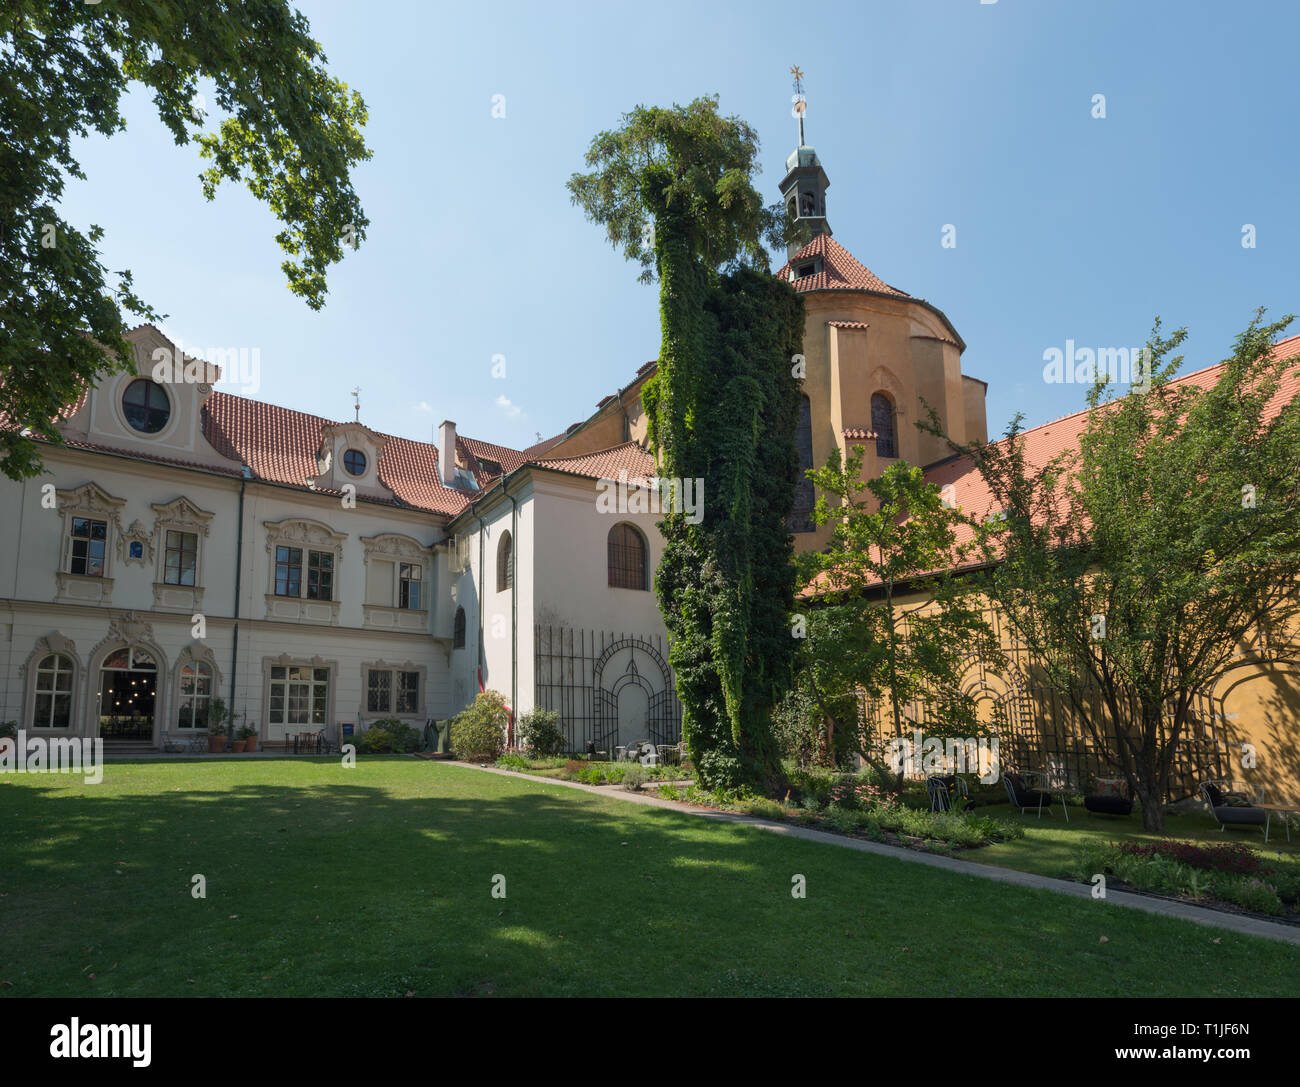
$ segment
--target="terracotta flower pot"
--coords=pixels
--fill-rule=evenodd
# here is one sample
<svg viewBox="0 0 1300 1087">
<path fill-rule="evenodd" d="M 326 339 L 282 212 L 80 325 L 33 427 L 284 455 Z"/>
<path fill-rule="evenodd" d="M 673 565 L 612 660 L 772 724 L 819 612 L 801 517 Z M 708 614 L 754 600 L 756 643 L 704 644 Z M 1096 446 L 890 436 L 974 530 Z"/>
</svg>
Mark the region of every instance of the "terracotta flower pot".
<svg viewBox="0 0 1300 1087">
<path fill-rule="evenodd" d="M 226 738 L 224 735 L 218 736 L 209 735 L 208 739 L 209 749 L 209 753 L 220 753 L 224 750 Z"/>
<path fill-rule="evenodd" d="M 235 753 L 241 753 L 245 751 L 247 740 L 234 740 L 232 743 L 232 751 Z"/>
<path fill-rule="evenodd" d="M 247 737 L 245 751 L 250 753 L 258 750 L 258 736 L 252 736 L 248 738 Z"/>
</svg>

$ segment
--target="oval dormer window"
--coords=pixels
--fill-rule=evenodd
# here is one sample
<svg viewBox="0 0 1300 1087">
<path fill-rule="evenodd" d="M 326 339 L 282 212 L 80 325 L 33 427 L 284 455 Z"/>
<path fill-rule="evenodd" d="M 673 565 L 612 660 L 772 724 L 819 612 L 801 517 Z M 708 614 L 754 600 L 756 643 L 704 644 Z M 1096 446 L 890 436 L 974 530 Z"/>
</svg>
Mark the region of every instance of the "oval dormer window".
<svg viewBox="0 0 1300 1087">
<path fill-rule="evenodd" d="M 347 449 L 343 456 L 343 463 L 347 472 L 354 476 L 360 476 L 364 474 L 367 464 L 367 459 L 364 453 L 355 449 Z"/>
<path fill-rule="evenodd" d="M 123 396 L 123 413 L 127 422 L 134 430 L 146 434 L 156 434 L 165 427 L 170 416 L 170 402 L 167 392 L 158 384 L 143 377 L 133 381 L 128 385 Z"/>
</svg>

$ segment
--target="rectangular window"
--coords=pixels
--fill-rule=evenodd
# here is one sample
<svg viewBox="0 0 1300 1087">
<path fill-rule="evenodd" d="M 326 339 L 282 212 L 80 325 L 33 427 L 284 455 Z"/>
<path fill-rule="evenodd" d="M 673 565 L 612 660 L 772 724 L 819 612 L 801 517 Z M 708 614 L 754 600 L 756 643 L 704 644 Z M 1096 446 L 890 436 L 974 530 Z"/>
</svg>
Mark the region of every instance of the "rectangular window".
<svg viewBox="0 0 1300 1087">
<path fill-rule="evenodd" d="M 275 595 L 297 597 L 301 595 L 301 564 L 302 554 L 301 549 L 277 545 L 276 552 Z"/>
<path fill-rule="evenodd" d="M 103 577 L 105 572 L 105 560 L 108 524 L 104 521 L 75 517 L 71 519 L 68 573 L 86 576 Z"/>
<path fill-rule="evenodd" d="M 419 704 L 419 673 L 411 671 L 402 671 L 397 673 L 398 680 L 396 713 L 414 714 L 418 712 Z"/>
<path fill-rule="evenodd" d="M 370 670 L 368 674 L 367 709 L 371 713 L 391 713 L 391 699 L 392 673 L 385 670 Z"/>
<path fill-rule="evenodd" d="M 272 667 L 269 689 L 268 720 L 270 724 L 291 725 L 325 725 L 328 706 L 329 668 L 294 667 Z"/>
<path fill-rule="evenodd" d="M 167 530 L 165 540 L 164 582 L 171 585 L 188 586 L 195 586 L 197 555 L 197 535 L 193 533 Z"/>
<path fill-rule="evenodd" d="M 315 600 L 332 601 L 333 552 L 308 551 L 308 573 L 307 598 Z"/>
<path fill-rule="evenodd" d="M 399 567 L 399 608 L 419 610 L 421 606 L 421 583 L 422 569 L 421 564 L 401 563 Z"/>
</svg>

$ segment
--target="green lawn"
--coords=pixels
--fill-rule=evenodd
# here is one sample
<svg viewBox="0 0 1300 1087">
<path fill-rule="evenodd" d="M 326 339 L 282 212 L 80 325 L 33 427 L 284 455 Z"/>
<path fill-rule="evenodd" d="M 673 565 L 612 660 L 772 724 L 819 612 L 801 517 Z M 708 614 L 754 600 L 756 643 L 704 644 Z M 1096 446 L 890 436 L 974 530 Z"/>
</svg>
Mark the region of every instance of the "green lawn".
<svg viewBox="0 0 1300 1087">
<path fill-rule="evenodd" d="M 406 758 L 370 758 L 349 770 L 330 759 L 110 763 L 101 786 L 54 774 L 0 778 L 0 920 L 0 994 L 7 995 L 951 995 L 1290 995 L 1300 971 L 1300 949 L 1046 892 L 1029 891 L 743 827 L 708 823 L 686 813 L 647 808 L 550 784 Z M 191 897 L 191 875 L 207 876 L 207 900 Z M 506 875 L 507 899 L 491 898 L 492 876 Z M 807 878 L 807 899 L 791 898 L 791 876 Z"/>
</svg>

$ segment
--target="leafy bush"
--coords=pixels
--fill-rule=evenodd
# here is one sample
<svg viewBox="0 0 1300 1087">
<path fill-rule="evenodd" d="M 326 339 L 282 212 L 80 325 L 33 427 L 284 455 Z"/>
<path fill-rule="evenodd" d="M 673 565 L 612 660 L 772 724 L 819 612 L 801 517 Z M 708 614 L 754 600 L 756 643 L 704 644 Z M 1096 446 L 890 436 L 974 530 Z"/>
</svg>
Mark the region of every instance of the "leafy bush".
<svg viewBox="0 0 1300 1087">
<path fill-rule="evenodd" d="M 16 739 L 18 730 L 18 721 L 12 721 L 0 722 L 0 738 L 12 738 Z"/>
<path fill-rule="evenodd" d="M 356 741 L 357 750 L 364 753 L 404 753 L 418 750 L 422 745 L 422 735 L 419 730 L 404 722 L 396 719 L 385 719 L 373 723 Z"/>
<path fill-rule="evenodd" d="M 522 745 L 535 757 L 549 757 L 557 755 L 564 751 L 567 745 L 567 737 L 560 725 L 560 716 L 558 712 L 536 707 L 519 718 L 519 731 Z"/>
<path fill-rule="evenodd" d="M 497 768 L 521 771 L 527 771 L 532 769 L 528 759 L 516 751 L 509 751 L 498 758 L 495 764 Z"/>
<path fill-rule="evenodd" d="M 645 769 L 638 764 L 633 763 L 628 766 L 622 776 L 621 784 L 623 788 L 629 791 L 638 791 L 649 777 Z"/>
<path fill-rule="evenodd" d="M 1275 887 L 1261 879 L 1254 877 L 1219 878 L 1213 882 L 1212 893 L 1216 898 L 1239 906 L 1249 911 L 1273 915 L 1279 915 L 1285 912 Z"/>
<path fill-rule="evenodd" d="M 452 719 L 450 731 L 451 746 L 456 756 L 462 760 L 494 762 L 502 752 L 508 715 L 505 699 L 500 693 L 489 690 L 478 693 L 474 703 Z"/>
</svg>

